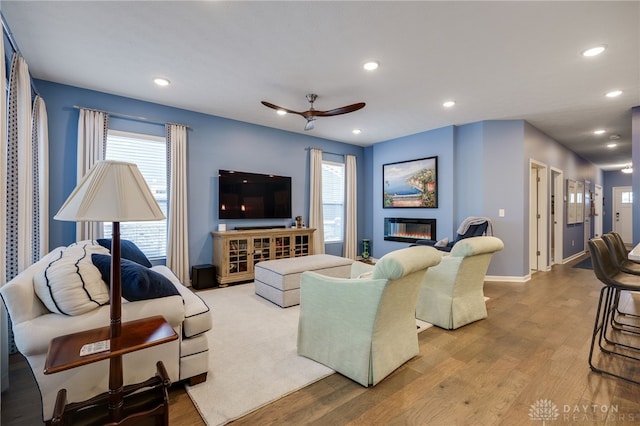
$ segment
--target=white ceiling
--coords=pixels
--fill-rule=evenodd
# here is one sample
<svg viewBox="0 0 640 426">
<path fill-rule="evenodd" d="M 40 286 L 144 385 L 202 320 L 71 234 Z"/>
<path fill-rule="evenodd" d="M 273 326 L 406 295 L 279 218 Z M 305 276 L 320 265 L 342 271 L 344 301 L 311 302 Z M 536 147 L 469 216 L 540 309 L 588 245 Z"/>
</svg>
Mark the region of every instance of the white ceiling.
<svg viewBox="0 0 640 426">
<path fill-rule="evenodd" d="M 318 93 L 315 109 L 326 110 L 357 102 L 366 102 L 366 108 L 350 114 L 317 119 L 315 129 L 306 134 L 363 146 L 444 126 L 496 119 L 523 119 L 605 170 L 620 168 L 631 161 L 631 107 L 640 105 L 640 2 L 583 1 L 555 2 L 306 1 L 302 2 L 189 1 L 2 1 L 0 7 L 13 35 L 35 78 L 106 92 L 304 134 L 305 119 L 295 115 L 279 116 L 259 103 L 262 99 L 299 112 L 308 109 L 305 93 Z M 607 51 L 596 58 L 583 58 L 579 52 L 596 44 L 607 44 Z M 381 62 L 376 72 L 365 72 L 361 65 L 371 58 Z M 173 84 L 163 89 L 151 82 L 157 76 L 167 77 Z M 611 134 L 621 135 L 616 149 L 605 146 Z M 614 88 L 625 92 L 613 100 L 603 95 Z M 456 99 L 456 107 L 445 110 L 441 104 L 447 99 Z M 608 131 L 599 137 L 591 132 L 599 127 Z M 353 128 L 363 129 L 359 136 L 351 134 Z"/>
</svg>

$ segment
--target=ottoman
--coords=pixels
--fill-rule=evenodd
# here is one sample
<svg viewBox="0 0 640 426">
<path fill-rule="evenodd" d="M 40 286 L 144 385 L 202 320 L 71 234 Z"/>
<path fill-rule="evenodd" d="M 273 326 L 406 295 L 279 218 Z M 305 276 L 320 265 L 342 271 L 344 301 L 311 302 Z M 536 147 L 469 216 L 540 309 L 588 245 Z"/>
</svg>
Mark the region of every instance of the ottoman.
<svg viewBox="0 0 640 426">
<path fill-rule="evenodd" d="M 255 265 L 255 293 L 260 296 L 284 308 L 300 304 L 300 282 L 302 271 L 312 271 L 329 276 L 346 278 L 350 277 L 351 264 L 355 261 L 351 259 L 324 254 L 306 256 L 265 261 L 260 262 Z"/>
</svg>

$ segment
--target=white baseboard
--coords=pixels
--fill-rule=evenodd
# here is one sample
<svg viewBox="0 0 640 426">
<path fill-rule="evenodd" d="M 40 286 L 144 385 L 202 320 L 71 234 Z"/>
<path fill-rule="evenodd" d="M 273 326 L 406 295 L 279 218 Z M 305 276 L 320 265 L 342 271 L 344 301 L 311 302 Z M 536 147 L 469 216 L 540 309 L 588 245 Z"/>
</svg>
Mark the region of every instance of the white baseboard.
<svg viewBox="0 0 640 426">
<path fill-rule="evenodd" d="M 582 251 L 567 258 L 563 259 L 563 264 L 565 264 L 577 259 L 587 253 L 585 252 L 587 251 Z"/>
<path fill-rule="evenodd" d="M 521 283 L 529 281 L 531 279 L 531 275 L 529 274 L 525 276 L 485 276 L 485 281 L 500 282 L 512 282 Z"/>
</svg>

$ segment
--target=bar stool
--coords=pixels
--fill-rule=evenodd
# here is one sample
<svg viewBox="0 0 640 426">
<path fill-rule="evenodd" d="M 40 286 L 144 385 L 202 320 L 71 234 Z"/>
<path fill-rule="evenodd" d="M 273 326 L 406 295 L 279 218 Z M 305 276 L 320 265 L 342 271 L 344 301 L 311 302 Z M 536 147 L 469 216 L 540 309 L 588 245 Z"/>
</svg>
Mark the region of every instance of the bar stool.
<svg viewBox="0 0 640 426">
<path fill-rule="evenodd" d="M 601 289 L 593 332 L 589 356 L 589 364 L 592 371 L 613 376 L 640 385 L 640 381 L 628 376 L 624 372 L 624 366 L 620 366 L 619 371 L 614 369 L 596 365 L 594 358 L 594 352 L 597 340 L 600 351 L 603 355 L 617 356 L 619 360 L 640 361 L 640 336 L 637 331 L 630 330 L 627 325 L 618 323 L 614 326 L 613 320 L 615 316 L 621 290 L 622 291 L 640 291 L 640 276 L 633 275 L 619 270 L 612 259 L 613 255 L 609 250 L 603 238 L 595 238 L 588 241 L 595 276 L 605 285 Z M 605 364 L 611 366 L 615 364 L 607 362 Z M 640 364 L 630 370 L 634 371 Z"/>
<path fill-rule="evenodd" d="M 618 233 L 611 232 L 603 235 L 602 238 L 605 242 L 614 263 L 621 272 L 640 276 L 640 264 L 632 261 L 628 259 L 628 252 L 621 237 Z M 618 322 L 617 318 L 626 317 L 640 318 L 637 314 L 629 312 L 624 312 L 619 309 L 618 303 L 616 306 L 616 310 L 619 315 L 614 317 L 614 325 L 626 325 L 638 329 L 640 332 L 640 326 L 629 322 L 625 323 Z M 617 298 L 618 300 L 621 292 L 617 292 Z"/>
<path fill-rule="evenodd" d="M 613 232 L 602 235 L 602 238 L 605 242 L 614 262 L 620 271 L 631 274 L 640 275 L 640 263 L 637 263 L 628 259 L 628 252 L 619 234 Z"/>
</svg>

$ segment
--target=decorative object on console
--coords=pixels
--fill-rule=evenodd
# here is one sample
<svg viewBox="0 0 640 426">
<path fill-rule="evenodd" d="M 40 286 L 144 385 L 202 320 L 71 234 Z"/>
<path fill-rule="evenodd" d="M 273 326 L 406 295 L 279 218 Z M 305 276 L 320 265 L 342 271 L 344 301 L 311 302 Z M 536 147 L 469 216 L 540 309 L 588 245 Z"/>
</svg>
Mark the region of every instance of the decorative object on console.
<svg viewBox="0 0 640 426">
<path fill-rule="evenodd" d="M 296 228 L 302 228 L 304 226 L 302 218 L 302 216 L 296 216 L 295 219 Z"/>
<path fill-rule="evenodd" d="M 385 164 L 383 166 L 383 208 L 437 208 L 437 156 L 408 161 Z"/>
<path fill-rule="evenodd" d="M 121 279 L 121 257 L 120 222 L 161 220 L 165 218 L 137 166 L 131 163 L 112 161 L 100 161 L 95 164 L 83 178 L 54 217 L 55 220 L 80 221 L 112 222 L 113 232 L 111 248 L 110 320 L 110 340 L 117 339 L 121 336 L 122 327 L 121 320 L 121 300 L 122 296 Z M 114 421 L 123 420 L 124 408 L 122 354 L 109 358 L 109 417 Z"/>
<path fill-rule="evenodd" d="M 362 259 L 368 259 L 370 255 L 369 250 L 370 240 L 368 239 L 363 239 L 362 242 L 362 251 L 361 255 Z"/>
</svg>

